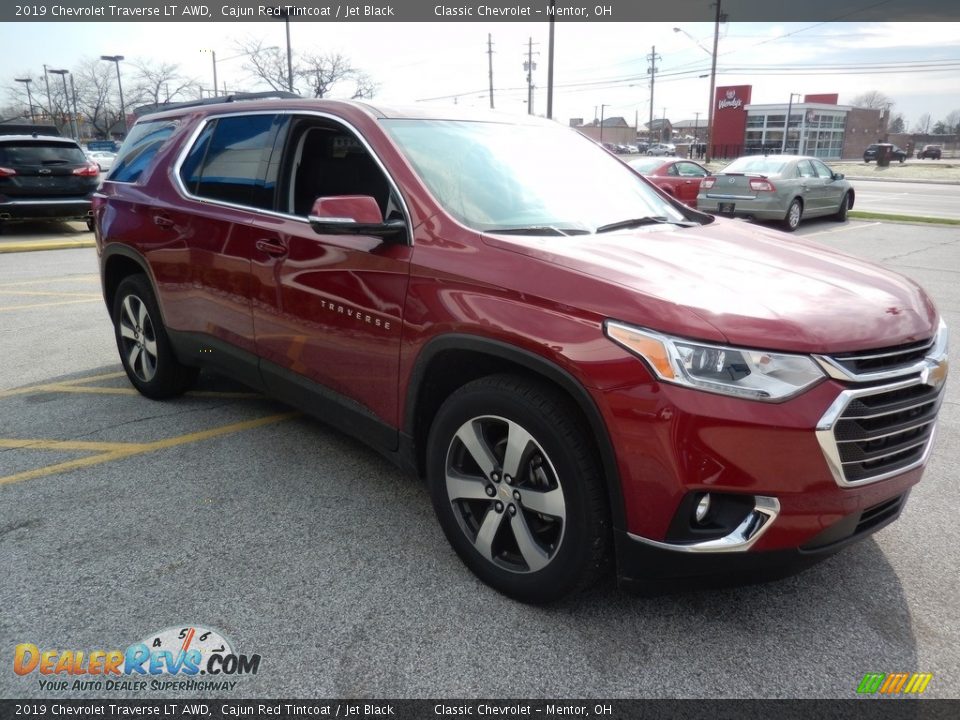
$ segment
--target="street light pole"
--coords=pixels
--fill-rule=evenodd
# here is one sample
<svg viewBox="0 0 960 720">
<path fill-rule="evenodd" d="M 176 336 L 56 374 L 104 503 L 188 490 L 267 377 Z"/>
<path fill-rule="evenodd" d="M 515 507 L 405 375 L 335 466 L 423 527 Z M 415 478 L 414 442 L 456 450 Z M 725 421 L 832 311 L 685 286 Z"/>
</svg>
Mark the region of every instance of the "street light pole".
<svg viewBox="0 0 960 720">
<path fill-rule="evenodd" d="M 603 142 L 604 117 L 604 109 L 611 105 L 607 104 L 601 104 L 600 109 L 600 133 L 599 140 L 602 145 Z"/>
<path fill-rule="evenodd" d="M 31 122 L 36 122 L 33 108 L 32 99 L 32 94 L 30 90 L 30 84 L 33 80 L 30 78 L 15 78 L 15 81 L 18 82 L 24 83 L 26 87 L 28 95 L 28 101 L 29 111 Z"/>
<path fill-rule="evenodd" d="M 784 132 L 782 140 L 781 154 L 785 154 L 789 129 L 790 118 L 792 111 L 792 102 L 794 97 L 801 98 L 801 93 L 791 93 L 788 105 L 788 108 L 785 120 Z"/>
<path fill-rule="evenodd" d="M 124 60 L 124 56 L 120 55 L 110 56 L 102 55 L 101 60 L 115 63 L 116 68 L 121 110 L 121 115 L 123 134 L 125 137 L 127 131 L 126 120 L 125 106 L 123 97 L 121 77 L 119 65 L 119 62 Z"/>
<path fill-rule="evenodd" d="M 64 95 L 64 100 L 67 110 L 65 115 L 70 115 L 70 99 L 66 81 L 66 75 L 69 74 L 69 70 L 63 69 L 54 69 L 50 68 L 48 72 L 55 74 L 60 75 L 63 83 Z M 69 122 L 71 134 L 73 131 L 73 124 Z M 73 136 L 76 140 L 76 135 Z"/>
<path fill-rule="evenodd" d="M 714 4 L 716 8 L 713 47 L 712 52 L 705 47 L 695 38 L 682 28 L 674 27 L 672 31 L 683 33 L 711 57 L 710 87 L 709 91 L 707 141 L 704 162 L 710 162 L 712 149 L 714 117 L 716 69 L 716 61 L 718 49 L 719 29 L 722 17 L 721 10 L 721 0 L 715 0 Z"/>
<path fill-rule="evenodd" d="M 218 84 L 217 73 L 217 61 L 216 54 L 215 50 L 209 49 L 202 49 L 201 52 L 210 52 L 212 59 L 213 81 L 213 98 L 218 96 L 217 82 Z"/>
</svg>

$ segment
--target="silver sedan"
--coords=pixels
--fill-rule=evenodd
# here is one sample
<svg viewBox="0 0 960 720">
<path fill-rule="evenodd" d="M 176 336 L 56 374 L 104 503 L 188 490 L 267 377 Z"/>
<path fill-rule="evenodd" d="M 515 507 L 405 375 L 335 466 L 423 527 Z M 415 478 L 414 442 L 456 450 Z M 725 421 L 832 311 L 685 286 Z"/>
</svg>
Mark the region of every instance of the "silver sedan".
<svg viewBox="0 0 960 720">
<path fill-rule="evenodd" d="M 855 191 L 842 174 L 834 172 L 822 160 L 808 156 L 774 155 L 765 156 L 758 155 L 738 158 L 720 172 L 704 179 L 701 183 L 696 205 L 699 210 L 719 215 L 778 221 L 789 231 L 795 230 L 803 217 L 833 216 L 840 221 L 845 220 L 848 210 L 854 206 Z"/>
</svg>

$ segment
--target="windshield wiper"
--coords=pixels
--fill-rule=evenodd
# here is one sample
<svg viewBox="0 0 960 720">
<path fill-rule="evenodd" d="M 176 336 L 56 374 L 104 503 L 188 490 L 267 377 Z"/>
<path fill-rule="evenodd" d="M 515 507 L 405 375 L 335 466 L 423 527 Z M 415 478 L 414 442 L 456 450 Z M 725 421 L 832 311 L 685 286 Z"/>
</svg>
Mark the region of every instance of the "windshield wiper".
<svg viewBox="0 0 960 720">
<path fill-rule="evenodd" d="M 535 226 L 513 227 L 488 229 L 483 232 L 498 234 L 531 235 L 541 235 L 566 236 L 588 234 L 587 230 L 580 228 L 573 228 L 569 227 L 563 228 L 547 225 L 533 225 Z"/>
<path fill-rule="evenodd" d="M 595 233 L 601 233 L 624 229 L 639 227 L 652 224 L 671 224 L 686 227 L 692 227 L 698 224 L 694 222 L 684 221 L 673 221 L 664 216 L 647 216 L 636 218 L 628 219 L 600 226 L 595 231 Z"/>
</svg>

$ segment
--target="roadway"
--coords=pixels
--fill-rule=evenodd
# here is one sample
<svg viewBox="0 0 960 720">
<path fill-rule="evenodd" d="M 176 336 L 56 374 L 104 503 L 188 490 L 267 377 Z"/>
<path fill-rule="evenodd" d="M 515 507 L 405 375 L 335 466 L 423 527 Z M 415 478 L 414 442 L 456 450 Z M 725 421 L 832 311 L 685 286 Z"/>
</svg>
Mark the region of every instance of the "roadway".
<svg viewBox="0 0 960 720">
<path fill-rule="evenodd" d="M 891 181 L 850 180 L 856 192 L 855 210 L 893 214 L 956 219 L 960 219 L 960 185 Z"/>
</svg>

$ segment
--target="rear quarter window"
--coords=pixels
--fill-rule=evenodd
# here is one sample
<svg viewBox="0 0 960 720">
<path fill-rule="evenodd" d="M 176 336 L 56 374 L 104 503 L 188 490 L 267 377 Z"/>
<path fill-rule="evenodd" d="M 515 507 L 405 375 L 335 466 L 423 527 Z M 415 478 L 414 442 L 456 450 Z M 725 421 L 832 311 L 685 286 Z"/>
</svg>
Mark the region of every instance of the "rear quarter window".
<svg viewBox="0 0 960 720">
<path fill-rule="evenodd" d="M 132 183 L 137 182 L 156 154 L 169 138 L 177 126 L 177 121 L 165 120 L 138 123 L 130 132 L 120 149 L 114 165 L 107 178 L 110 181 Z"/>
</svg>

